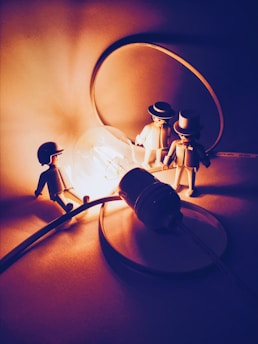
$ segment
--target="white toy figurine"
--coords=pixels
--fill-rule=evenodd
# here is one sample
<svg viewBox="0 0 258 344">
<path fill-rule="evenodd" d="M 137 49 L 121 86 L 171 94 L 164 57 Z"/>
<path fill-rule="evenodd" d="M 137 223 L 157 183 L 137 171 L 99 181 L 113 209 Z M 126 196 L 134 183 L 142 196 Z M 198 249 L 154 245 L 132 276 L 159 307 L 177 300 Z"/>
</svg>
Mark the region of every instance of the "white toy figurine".
<svg viewBox="0 0 258 344">
<path fill-rule="evenodd" d="M 195 141 L 200 138 L 200 118 L 198 114 L 191 110 L 186 110 L 179 113 L 179 120 L 174 123 L 174 129 L 181 139 L 177 140 L 174 140 L 171 145 L 167 155 L 165 157 L 163 162 L 165 166 L 170 165 L 171 158 L 176 167 L 175 178 L 173 187 L 177 192 L 180 185 L 180 181 L 184 168 L 187 172 L 188 178 L 188 196 L 195 196 L 195 185 L 196 173 L 199 168 L 199 163 L 202 162 L 204 166 L 209 167 L 210 165 L 210 161 L 208 156 L 205 151 L 204 147 Z"/>
<path fill-rule="evenodd" d="M 55 142 L 46 142 L 40 146 L 37 153 L 38 159 L 41 165 L 48 165 L 49 167 L 47 170 L 41 173 L 38 183 L 37 188 L 35 191 L 35 196 L 37 197 L 42 194 L 42 191 L 47 183 L 50 199 L 57 202 L 66 212 L 70 212 L 73 208 L 73 203 L 67 201 L 67 198 L 76 202 L 80 204 L 89 202 L 89 196 L 84 196 L 83 200 L 77 195 L 73 191 L 73 187 L 68 185 L 68 179 L 65 179 L 65 175 L 57 165 L 58 155 L 62 154 L 63 149 L 58 146 Z"/>
<path fill-rule="evenodd" d="M 171 134 L 171 127 L 169 124 L 169 120 L 175 116 L 175 113 L 168 103 L 164 102 L 157 102 L 153 105 L 149 106 L 148 111 L 151 116 L 152 116 L 153 122 L 145 126 L 139 135 L 137 135 L 135 142 L 136 145 L 142 145 L 145 149 L 144 162 L 143 160 L 142 166 L 147 169 L 153 166 L 151 164 L 153 161 L 155 167 L 163 165 L 161 160 L 162 158 L 162 151 L 168 150 L 169 145 L 169 141 Z"/>
</svg>

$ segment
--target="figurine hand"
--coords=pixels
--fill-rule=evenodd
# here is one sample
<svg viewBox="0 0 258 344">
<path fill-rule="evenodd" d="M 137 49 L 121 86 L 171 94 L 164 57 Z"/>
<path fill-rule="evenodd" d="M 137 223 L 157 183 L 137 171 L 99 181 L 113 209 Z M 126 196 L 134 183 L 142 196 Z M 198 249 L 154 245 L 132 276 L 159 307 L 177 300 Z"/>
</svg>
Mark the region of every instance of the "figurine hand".
<svg viewBox="0 0 258 344">
<path fill-rule="evenodd" d="M 162 169 L 165 170 L 167 170 L 169 168 L 167 164 L 164 164 Z"/>
<path fill-rule="evenodd" d="M 210 165 L 211 164 L 209 160 L 205 161 L 204 160 L 204 165 L 207 169 Z"/>
<path fill-rule="evenodd" d="M 42 193 L 37 191 L 36 189 L 34 193 L 36 197 L 36 198 L 40 195 L 42 195 Z"/>
<path fill-rule="evenodd" d="M 139 135 L 137 135 L 135 141 L 135 145 L 142 145 L 142 141 Z"/>
<path fill-rule="evenodd" d="M 72 187 L 68 187 L 70 188 L 65 188 L 64 191 L 67 191 L 75 189 Z"/>
<path fill-rule="evenodd" d="M 167 155 L 166 155 L 163 162 L 164 165 L 168 165 L 168 162 L 170 157 Z"/>
</svg>

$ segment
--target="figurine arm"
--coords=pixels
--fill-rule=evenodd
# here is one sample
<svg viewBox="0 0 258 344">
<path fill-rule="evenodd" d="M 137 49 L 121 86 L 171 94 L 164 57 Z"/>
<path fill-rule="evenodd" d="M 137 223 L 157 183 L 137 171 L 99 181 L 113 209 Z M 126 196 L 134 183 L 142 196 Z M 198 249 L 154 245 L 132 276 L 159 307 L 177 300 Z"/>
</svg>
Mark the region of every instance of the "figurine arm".
<svg viewBox="0 0 258 344">
<path fill-rule="evenodd" d="M 177 145 L 178 140 L 174 140 L 171 145 L 167 154 L 164 158 L 163 164 L 166 165 L 168 165 L 168 163 L 172 155 L 173 156 L 174 154 L 173 160 L 174 160 L 175 157 L 174 152 L 175 154 L 176 147 L 176 143 Z"/>
<path fill-rule="evenodd" d="M 148 137 L 149 125 L 147 125 L 142 129 L 141 133 L 136 136 L 135 144 L 138 145 L 144 145 L 144 144 L 146 140 L 147 135 Z"/>
<path fill-rule="evenodd" d="M 37 188 L 34 193 L 37 198 L 40 195 L 42 195 L 42 191 L 46 183 L 46 180 L 45 175 L 43 172 L 40 176 L 38 183 Z"/>
<path fill-rule="evenodd" d="M 208 156 L 206 156 L 204 160 L 203 158 L 201 161 L 206 168 L 208 168 L 209 167 L 211 163 L 210 164 L 210 160 Z"/>
<path fill-rule="evenodd" d="M 142 141 L 143 142 L 141 138 L 140 134 L 136 136 L 135 143 L 137 145 L 142 145 Z"/>
<path fill-rule="evenodd" d="M 199 158 L 202 164 L 207 168 L 209 167 L 211 163 L 210 162 L 209 156 L 208 155 L 205 151 L 204 147 L 202 145 L 198 145 L 197 149 L 198 151 Z"/>
<path fill-rule="evenodd" d="M 73 186 L 71 186 L 70 181 L 67 174 L 66 173 L 65 174 L 63 170 L 59 169 L 59 171 L 58 169 L 59 175 L 62 181 L 64 190 L 67 191 L 73 189 Z"/>
<path fill-rule="evenodd" d="M 167 130 L 167 136 L 166 140 L 167 146 L 168 148 L 172 143 L 172 130 L 170 125 L 168 125 L 166 126 Z"/>
</svg>

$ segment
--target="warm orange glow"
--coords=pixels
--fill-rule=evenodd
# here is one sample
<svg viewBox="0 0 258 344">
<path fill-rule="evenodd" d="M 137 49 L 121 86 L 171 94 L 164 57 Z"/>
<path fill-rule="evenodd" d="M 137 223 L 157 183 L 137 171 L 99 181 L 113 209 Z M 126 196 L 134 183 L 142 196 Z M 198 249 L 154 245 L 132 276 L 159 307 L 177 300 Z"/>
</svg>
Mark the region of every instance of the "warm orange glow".
<svg viewBox="0 0 258 344">
<path fill-rule="evenodd" d="M 164 14 L 157 4 L 141 3 L 133 0 L 129 3 L 112 2 L 112 6 L 107 6 L 103 1 L 67 2 L 55 0 L 50 2 L 7 2 L 2 6 L 1 51 L 1 102 L 0 106 L 1 124 L 0 128 L 1 146 L 1 174 L 0 178 L 1 198 L 14 197 L 25 194 L 32 195 L 42 169 L 37 160 L 36 153 L 39 146 L 45 141 L 56 141 L 65 149 L 63 158 L 70 167 L 73 176 L 74 148 L 78 139 L 82 137 L 87 130 L 103 123 L 120 129 L 133 141 L 144 125 L 151 120 L 146 108 L 151 104 L 160 100 L 169 102 L 175 111 L 188 106 L 197 106 L 199 111 L 204 114 L 204 127 L 210 120 L 210 115 L 217 119 L 217 112 L 207 91 L 195 76 L 197 70 L 191 70 L 185 62 L 160 53 L 164 48 L 150 50 L 148 45 L 124 47 L 114 54 L 106 61 L 96 81 L 95 94 L 100 117 L 96 116 L 90 93 L 91 79 L 96 62 L 106 48 L 119 39 L 140 32 L 158 32 L 164 23 Z M 203 142 L 211 140 L 218 132 L 215 124 L 209 131 Z M 173 39 L 168 44 L 173 52 L 180 53 L 180 47 L 173 45 Z"/>
<path fill-rule="evenodd" d="M 141 4 L 136 0 L 126 4 L 114 1 L 111 6 L 102 1 L 69 1 L 55 0 L 50 2 L 16 1 L 6 1 L 1 3 L 1 47 L 0 51 L 1 71 L 1 96 L 0 109 L 1 123 L 0 127 L 1 147 L 0 157 L 1 161 L 0 190 L 2 198 L 26 194 L 33 195 L 38 176 L 42 169 L 37 160 L 36 153 L 39 146 L 44 142 L 51 140 L 57 141 L 65 148 L 64 159 L 72 160 L 73 145 L 86 130 L 99 124 L 98 120 L 95 116 L 90 99 L 89 82 L 94 64 L 103 50 L 121 35 L 129 35 L 132 29 L 136 32 L 151 30 L 152 26 L 162 22 L 162 14 L 154 7 Z M 122 104 L 119 100 L 115 106 L 122 109 Z M 134 27 L 131 27 L 133 17 Z"/>
<path fill-rule="evenodd" d="M 106 126 L 102 126 L 100 127 L 92 128 L 79 138 L 73 152 L 74 162 L 72 168 L 72 178 L 74 186 L 82 196 L 88 194 L 93 198 L 99 198 L 115 192 L 118 184 L 123 175 L 132 168 L 140 165 L 136 159 L 133 145 L 123 133 L 118 129 Z"/>
</svg>

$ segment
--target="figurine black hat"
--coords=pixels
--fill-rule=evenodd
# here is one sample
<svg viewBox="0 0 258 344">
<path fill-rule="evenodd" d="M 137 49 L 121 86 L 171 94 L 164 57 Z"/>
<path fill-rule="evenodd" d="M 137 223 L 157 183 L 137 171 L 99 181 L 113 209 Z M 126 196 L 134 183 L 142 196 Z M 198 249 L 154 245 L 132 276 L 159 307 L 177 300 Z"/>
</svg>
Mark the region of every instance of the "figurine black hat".
<svg viewBox="0 0 258 344">
<path fill-rule="evenodd" d="M 175 116 L 175 112 L 168 103 L 159 101 L 161 102 L 157 102 L 152 105 L 148 107 L 148 112 L 151 114 L 149 115 L 155 116 L 161 119 L 170 119 Z"/>
<path fill-rule="evenodd" d="M 57 155 L 61 154 L 64 150 L 64 149 L 58 146 L 57 143 L 53 142 L 45 142 L 38 148 L 38 152 L 37 153 L 38 159 L 41 164 L 41 165 L 48 164 L 51 162 L 51 156 Z"/>
<path fill-rule="evenodd" d="M 199 114 L 192 110 L 185 110 L 179 112 L 179 119 L 174 124 L 174 130 L 179 134 L 185 135 L 188 136 L 192 135 L 197 134 L 199 133 L 201 129 L 200 122 L 200 118 Z"/>
</svg>

